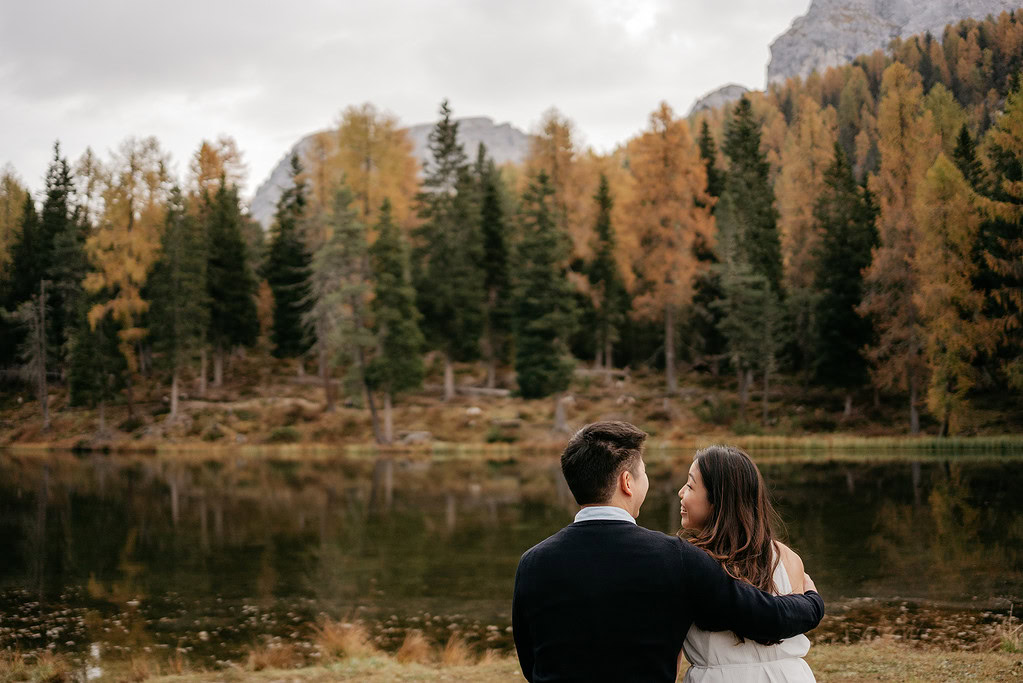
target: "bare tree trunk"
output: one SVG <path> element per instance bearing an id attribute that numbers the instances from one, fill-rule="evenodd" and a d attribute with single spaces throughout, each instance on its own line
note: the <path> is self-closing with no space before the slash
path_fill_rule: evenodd
<path id="1" fill-rule="evenodd" d="M 852 402 L 853 398 L 851 392 L 847 392 L 845 396 L 844 408 L 843 415 L 843 419 L 847 419 L 851 416 L 852 408 Z"/>
<path id="2" fill-rule="evenodd" d="M 321 343 L 318 355 L 318 372 L 323 384 L 325 395 L 325 412 L 330 413 L 336 411 L 336 404 L 334 392 L 327 361 L 327 352 Z"/>
<path id="3" fill-rule="evenodd" d="M 768 424 L 768 419 L 769 383 L 770 371 L 765 368 L 763 375 L 762 414 L 762 421 L 765 426 Z"/>
<path id="4" fill-rule="evenodd" d="M 448 354 L 444 352 L 444 396 L 443 400 L 446 402 L 451 401 L 455 396 L 455 382 L 453 364 Z"/>
<path id="5" fill-rule="evenodd" d="M 381 428 L 379 417 L 376 408 L 371 389 L 366 379 L 366 364 L 364 354 L 364 350 L 360 345 L 357 356 L 359 371 L 366 396 L 367 402 L 371 415 L 371 422 L 375 440 L 379 444 L 385 443 Z"/>
<path id="6" fill-rule="evenodd" d="M 50 419 L 48 405 L 48 392 L 46 372 L 46 321 L 45 317 L 46 303 L 46 280 L 41 280 L 40 285 L 40 293 L 38 309 L 37 349 L 38 359 L 38 384 L 39 398 L 43 420 L 43 431 L 47 433 L 50 429 Z"/>
<path id="7" fill-rule="evenodd" d="M 101 399 L 99 403 L 99 419 L 98 434 L 101 436 L 105 436 L 107 431 L 106 427 L 105 410 L 105 400 Z"/>
<path id="8" fill-rule="evenodd" d="M 595 354 L 593 366 L 594 369 L 598 370 L 603 368 L 603 350 L 598 344 Z"/>
<path id="9" fill-rule="evenodd" d="M 674 333 L 674 313 L 672 305 L 667 305 L 665 309 L 665 361 L 666 365 L 665 369 L 667 382 L 667 392 L 674 395 L 678 390 L 678 383 L 676 375 L 675 362 Z"/>
<path id="10" fill-rule="evenodd" d="M 746 407 L 748 399 L 748 392 L 747 375 L 745 371 L 741 366 L 736 358 L 735 360 L 737 375 L 740 405 L 740 413 L 744 418 L 746 411 Z"/>
<path id="11" fill-rule="evenodd" d="M 913 435 L 919 434 L 920 430 L 920 420 L 917 405 L 917 390 L 915 377 L 910 376 L 909 381 L 909 385 L 910 395 L 909 399 L 910 415 L 910 430 Z"/>
<path id="12" fill-rule="evenodd" d="M 222 387 L 223 383 L 224 357 L 224 349 L 219 345 L 214 348 L 214 372 L 213 387 Z"/>
<path id="13" fill-rule="evenodd" d="M 201 397 L 205 398 L 208 390 L 208 367 L 207 348 L 205 344 L 201 347 L 200 358 L 200 380 L 199 393 Z"/>
<path id="14" fill-rule="evenodd" d="M 567 423 L 565 402 L 566 404 L 567 394 L 563 394 L 555 396 L 555 409 L 554 424 L 553 431 L 561 433 L 566 433 L 569 431 Z"/>
<path id="15" fill-rule="evenodd" d="M 610 335 L 605 338 L 604 347 L 605 345 L 603 357 L 605 367 L 609 370 L 614 369 L 613 354 L 613 347 Z"/>
<path id="16" fill-rule="evenodd" d="M 383 432 L 384 442 L 388 444 L 393 443 L 393 417 L 392 396 L 391 392 L 384 392 L 384 423 Z"/>
<path id="17" fill-rule="evenodd" d="M 176 365 L 173 370 L 172 377 L 170 404 L 170 410 L 169 419 L 173 420 L 178 416 L 179 400 L 179 370 Z"/>
<path id="18" fill-rule="evenodd" d="M 296 376 L 300 378 L 305 376 L 304 360 L 301 356 L 296 359 Z"/>

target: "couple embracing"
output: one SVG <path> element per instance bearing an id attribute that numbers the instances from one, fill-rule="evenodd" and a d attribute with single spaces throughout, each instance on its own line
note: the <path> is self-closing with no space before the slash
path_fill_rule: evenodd
<path id="1" fill-rule="evenodd" d="M 772 537 L 773 512 L 762 477 L 750 457 L 735 447 L 713 446 L 699 451 L 679 492 L 682 529 L 677 537 L 648 530 L 635 524 L 649 487 L 642 451 L 646 433 L 625 422 L 599 422 L 584 427 L 571 440 L 561 457 L 562 471 L 577 503 L 582 506 L 573 523 L 523 554 L 516 573 L 512 615 L 514 638 L 522 672 L 530 683 L 574 681 L 674 682 L 685 659 L 691 663 L 684 680 L 697 682 L 814 681 L 804 657 L 810 645 L 803 633 L 818 626 L 825 606 L 797 555 Z"/>

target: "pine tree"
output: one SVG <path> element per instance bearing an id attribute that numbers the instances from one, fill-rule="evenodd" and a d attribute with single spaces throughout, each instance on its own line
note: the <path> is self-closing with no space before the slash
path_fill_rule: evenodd
<path id="1" fill-rule="evenodd" d="M 384 441 L 367 375 L 370 355 L 377 346 L 369 321 L 369 298 L 372 291 L 366 230 L 352 204 L 354 196 L 344 184 L 336 192 L 331 218 L 331 238 L 313 254 L 310 284 L 310 308 L 306 316 L 306 324 L 315 332 L 326 396 L 326 411 L 334 410 L 329 367 L 347 367 L 346 385 L 352 393 L 364 391 L 370 409 L 374 434 L 378 444 Z"/>
<path id="2" fill-rule="evenodd" d="M 974 191 L 984 195 L 987 191 L 987 179 L 983 165 L 977 153 L 976 143 L 970 133 L 965 122 L 959 130 L 954 150 L 952 155 L 952 159 Z"/>
<path id="3" fill-rule="evenodd" d="M 992 169 L 990 193 L 995 202 L 991 219 L 983 226 L 979 248 L 983 262 L 977 285 L 987 293 L 986 315 L 997 322 L 1000 331 L 998 348 L 994 356 L 999 374 L 1009 388 L 1023 392 L 1023 220 L 1020 216 L 1020 208 L 1023 203 L 1023 84 L 1017 83 L 1007 98 L 1004 112 L 989 132 L 987 141 Z"/>
<path id="4" fill-rule="evenodd" d="M 480 143 L 474 174 L 479 184 L 480 202 L 480 223 L 483 247 L 484 283 L 486 294 L 483 343 L 487 366 L 487 385 L 490 389 L 496 386 L 496 365 L 509 360 L 512 330 L 510 264 L 509 226 L 505 216 L 502 181 L 493 160 L 487 157 L 485 145 Z"/>
<path id="5" fill-rule="evenodd" d="M 127 362 L 119 349 L 118 326 L 109 313 L 91 322 L 86 312 L 98 302 L 85 295 L 79 303 L 79 310 L 70 345 L 69 389 L 71 406 L 99 407 L 97 431 L 99 438 L 107 436 L 105 416 L 106 405 L 113 401 L 126 384 Z"/>
<path id="6" fill-rule="evenodd" d="M 834 121 L 829 111 L 823 112 L 812 98 L 804 95 L 800 100 L 798 113 L 787 136 L 781 156 L 781 166 L 776 188 L 779 215 L 778 226 L 781 236 L 787 311 L 793 327 L 797 367 L 808 377 L 814 353 L 813 336 L 815 301 L 819 294 L 813 286 L 815 259 L 820 239 L 820 226 L 814 217 L 814 202 L 824 189 L 825 172 L 830 162 L 835 142 Z"/>
<path id="7" fill-rule="evenodd" d="M 400 230 L 391 219 L 390 201 L 385 199 L 378 211 L 377 238 L 370 250 L 374 295 L 371 308 L 374 319 L 374 333 L 378 347 L 378 355 L 368 364 L 367 375 L 370 386 L 384 393 L 384 416 L 383 441 L 388 444 L 393 441 L 392 405 L 395 394 L 418 387 L 422 381 L 424 369 L 421 355 L 424 339 L 419 327 L 420 315 L 415 307 L 415 291 L 411 285 L 409 271 L 409 255 Z"/>
<path id="8" fill-rule="evenodd" d="M 877 338 L 867 352 L 873 367 L 873 381 L 878 389 L 900 389 L 908 392 L 911 434 L 920 432 L 918 398 L 926 383 L 927 366 L 923 353 L 924 342 L 920 335 L 920 315 L 914 296 L 918 286 L 915 270 L 906 266 L 914 261 L 920 231 L 913 210 L 919 185 L 940 147 L 940 141 L 933 131 L 930 112 L 923 110 L 920 77 L 897 61 L 884 71 L 878 124 L 881 164 L 878 175 L 871 177 L 869 186 L 879 205 L 878 228 L 879 242 L 865 276 L 865 294 L 858 311 L 872 318 Z"/>
<path id="9" fill-rule="evenodd" d="M 723 195 L 728 195 L 733 210 L 727 221 L 718 216 L 721 231 L 731 233 L 741 259 L 751 267 L 753 273 L 763 275 L 775 291 L 781 292 L 782 266 L 779 235 L 777 227 L 778 213 L 774 206 L 775 196 L 769 180 L 769 165 L 761 148 L 760 126 L 755 120 L 749 99 L 743 96 L 736 106 L 733 115 L 726 128 L 724 151 L 730 161 Z"/>
<path id="10" fill-rule="evenodd" d="M 57 364 L 62 374 L 66 372 L 70 338 L 83 292 L 81 283 L 87 273 L 88 265 L 85 248 L 88 227 L 83 221 L 80 209 L 75 205 L 75 189 L 73 177 L 66 158 L 61 157 L 59 143 L 54 144 L 54 157 L 46 176 L 45 196 L 40 218 L 41 233 L 49 244 L 48 262 L 46 266 L 46 277 L 51 282 L 50 291 L 51 310 L 49 336 L 49 343 L 56 351 Z"/>
<path id="11" fill-rule="evenodd" d="M 827 386 L 844 389 L 846 393 L 845 414 L 851 413 L 852 391 L 868 382 L 867 364 L 861 350 L 871 342 L 871 323 L 855 311 L 863 296 L 863 270 L 870 264 L 872 250 L 877 243 L 876 214 L 869 191 L 856 184 L 853 170 L 840 143 L 835 143 L 833 164 L 826 170 L 824 190 L 816 202 L 814 216 L 821 229 L 821 240 L 816 260 L 814 288 L 819 294 L 815 310 L 816 327 L 813 371 L 817 381 Z"/>
<path id="12" fill-rule="evenodd" d="M 302 170 L 297 154 L 293 154 L 291 160 L 291 186 L 283 192 L 278 203 L 264 273 L 274 295 L 274 308 L 271 338 L 274 345 L 273 354 L 279 358 L 296 358 L 305 353 L 310 345 L 308 333 L 301 320 L 308 309 L 308 286 L 310 259 L 302 238 L 301 222 L 304 218 L 306 203 L 306 185 L 301 176 Z"/>
<path id="13" fill-rule="evenodd" d="M 717 165 L 717 147 L 706 120 L 701 122 L 701 129 L 698 143 L 701 157 L 706 168 L 707 186 L 707 194 L 715 198 L 719 197 L 723 191 L 724 187 L 725 174 Z"/>
<path id="14" fill-rule="evenodd" d="M 454 395 L 453 362 L 473 360 L 479 357 L 481 336 L 485 321 L 485 279 L 483 269 L 483 248 L 477 199 L 464 151 L 457 138 L 458 124 L 451 120 L 451 111 L 446 100 L 441 104 L 441 117 L 430 135 L 431 160 L 427 165 L 422 191 L 417 197 L 422 224 L 415 232 L 416 243 L 413 255 L 413 278 L 417 294 L 417 307 L 423 315 L 422 328 L 429 347 L 442 351 L 445 365 L 444 398 L 449 401 Z"/>
<path id="15" fill-rule="evenodd" d="M 983 313 L 984 292 L 974 288 L 973 281 L 979 268 L 975 259 L 976 245 L 982 220 L 975 197 L 963 174 L 941 153 L 928 172 L 917 199 L 915 209 L 921 228 L 921 236 L 914 264 L 919 284 L 915 299 L 920 311 L 925 344 L 924 352 L 931 374 L 926 398 L 929 410 L 942 420 L 941 435 L 962 426 L 969 408 L 969 392 L 977 383 L 979 373 L 973 362 L 981 352 L 992 350 L 996 327 Z"/>
<path id="16" fill-rule="evenodd" d="M 175 186 L 171 190 L 161 242 L 160 256 L 150 277 L 149 288 L 152 298 L 149 314 L 151 339 L 155 350 L 162 353 L 164 363 L 171 373 L 171 395 L 169 420 L 177 418 L 181 371 L 198 351 L 204 339 L 208 323 L 209 306 L 207 301 L 205 240 L 196 218 L 189 213 L 179 188 Z"/>
<path id="17" fill-rule="evenodd" d="M 516 257 L 516 279 L 514 287 L 515 339 L 515 366 L 520 394 L 525 398 L 540 398 L 566 391 L 572 376 L 574 363 L 569 353 L 567 342 L 576 323 L 573 291 L 568 278 L 569 241 L 563 229 L 557 222 L 558 211 L 553 204 L 553 189 L 545 172 L 541 171 L 530 183 L 522 199 L 521 238 Z"/>
<path id="18" fill-rule="evenodd" d="M 249 346 L 255 343 L 259 332 L 259 322 L 255 299 L 257 284 L 249 264 L 247 247 L 241 231 L 242 216 L 236 188 L 226 183 L 221 183 L 214 194 L 207 193 L 202 197 L 203 206 L 201 213 L 204 219 L 207 247 L 206 279 L 209 308 L 208 341 L 214 349 L 214 386 L 223 385 L 223 358 L 225 353 L 238 346 Z"/>
<path id="19" fill-rule="evenodd" d="M 628 295 L 620 272 L 616 255 L 617 247 L 615 230 L 612 224 L 611 212 L 614 204 L 606 175 L 601 172 L 597 192 L 593 199 L 599 208 L 594 232 L 593 259 L 587 270 L 596 309 L 598 357 L 602 356 L 606 369 L 614 368 L 612 346 L 620 337 L 620 327 L 624 322 L 629 304 Z"/>
<path id="20" fill-rule="evenodd" d="M 14 367 L 19 361 L 19 350 L 24 341 L 25 335 L 24 327 L 11 318 L 22 304 L 32 297 L 44 275 L 41 256 L 43 249 L 39 226 L 39 220 L 34 201 L 27 191 L 24 196 L 19 218 L 19 224 L 11 245 L 11 261 L 9 276 L 4 284 L 3 299 L 0 314 L 0 348 L 0 366 Z"/>

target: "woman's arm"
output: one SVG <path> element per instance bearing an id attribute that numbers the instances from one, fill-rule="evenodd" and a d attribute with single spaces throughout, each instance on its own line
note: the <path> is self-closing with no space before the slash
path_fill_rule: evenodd
<path id="1" fill-rule="evenodd" d="M 775 541 L 782 562 L 785 568 L 790 581 L 792 594 L 804 593 L 804 579 L 805 571 L 803 563 L 799 555 L 781 542 Z"/>

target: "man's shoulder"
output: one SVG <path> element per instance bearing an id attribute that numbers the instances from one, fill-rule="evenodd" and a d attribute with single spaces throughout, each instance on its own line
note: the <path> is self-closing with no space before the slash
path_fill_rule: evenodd
<path id="1" fill-rule="evenodd" d="M 525 551 L 520 561 L 527 561 L 531 558 L 539 557 L 552 553 L 558 553 L 566 547 L 581 542 L 592 542 L 593 537 L 602 537 L 613 543 L 613 539 L 627 539 L 647 545 L 654 551 L 677 553 L 682 542 L 678 537 L 649 529 L 626 521 L 602 520 L 593 520 L 573 523 L 567 526 Z"/>

